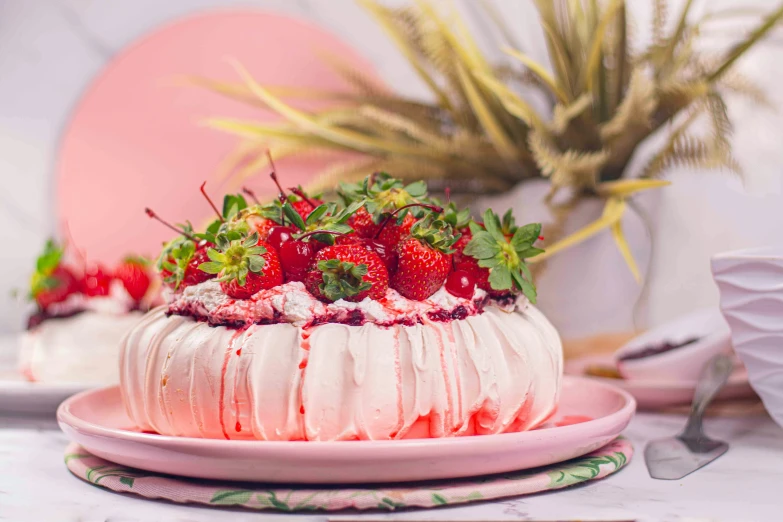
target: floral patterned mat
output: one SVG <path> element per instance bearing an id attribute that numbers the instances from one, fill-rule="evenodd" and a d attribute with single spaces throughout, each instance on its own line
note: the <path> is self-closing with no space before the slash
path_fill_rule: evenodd
<path id="1" fill-rule="evenodd" d="M 66 448 L 65 461 L 68 468 L 75 476 L 94 485 L 117 492 L 128 493 L 154 499 L 164 499 L 180 503 L 194 503 L 215 506 L 232 506 L 258 510 L 300 511 L 315 510 L 371 509 L 390 510 L 412 507 L 425 508 L 524 495 L 557 489 L 588 481 L 602 478 L 619 470 L 629 462 L 633 454 L 633 447 L 627 439 L 620 437 L 609 444 L 583 457 L 541 468 L 477 478 L 370 487 L 300 486 L 267 485 L 209 481 L 168 476 L 117 465 L 92 455 L 75 443 Z"/>

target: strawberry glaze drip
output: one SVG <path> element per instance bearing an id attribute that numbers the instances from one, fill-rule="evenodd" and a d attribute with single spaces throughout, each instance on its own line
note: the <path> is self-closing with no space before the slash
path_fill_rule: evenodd
<path id="1" fill-rule="evenodd" d="M 462 389 L 461 380 L 461 372 L 455 370 L 455 383 L 457 390 L 457 415 L 459 420 L 463 419 Z M 455 343 L 454 333 L 451 328 L 445 328 L 450 347 L 454 347 Z M 459 362 L 456 351 L 452 348 L 450 352 L 453 368 L 459 368 Z M 457 432 L 457 426 L 454 426 L 454 431 Z M 457 307 L 461 309 L 465 307 Z"/>
<path id="2" fill-rule="evenodd" d="M 241 425 L 239 421 L 240 415 L 239 389 L 239 381 L 241 373 L 240 365 L 248 358 L 242 359 L 240 358 L 236 363 L 236 370 L 234 374 L 234 382 L 233 386 L 234 392 L 234 416 L 236 420 L 236 426 L 240 427 L 240 428 L 236 429 L 237 432 L 241 431 Z M 241 347 L 236 351 L 238 356 L 241 352 L 242 348 Z"/>
<path id="3" fill-rule="evenodd" d="M 390 436 L 391 439 L 395 439 L 400 435 L 400 431 L 404 425 L 404 413 L 402 387 L 402 376 L 399 335 L 399 331 L 395 331 L 394 336 L 394 367 L 396 379 L 397 405 L 397 410 L 398 422 Z"/>
<path id="4" fill-rule="evenodd" d="M 226 383 L 225 383 L 229 359 L 234 350 L 234 344 L 237 337 L 241 335 L 242 331 L 237 331 L 232 336 L 227 349 L 225 352 L 221 371 L 221 375 L 219 393 L 219 413 L 218 411 L 219 422 L 223 434 L 226 439 L 230 439 L 226 429 L 224 415 Z"/>

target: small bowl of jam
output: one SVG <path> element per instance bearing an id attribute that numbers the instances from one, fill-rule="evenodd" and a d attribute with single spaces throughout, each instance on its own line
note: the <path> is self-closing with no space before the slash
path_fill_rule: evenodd
<path id="1" fill-rule="evenodd" d="M 628 342 L 616 352 L 614 358 L 620 375 L 625 379 L 665 382 L 665 381 L 696 382 L 705 363 L 718 353 L 732 353 L 730 331 L 718 308 L 700 310 L 647 331 Z"/>

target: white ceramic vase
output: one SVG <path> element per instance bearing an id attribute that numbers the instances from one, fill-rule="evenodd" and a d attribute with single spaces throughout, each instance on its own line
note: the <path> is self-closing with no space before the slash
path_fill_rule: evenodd
<path id="1" fill-rule="evenodd" d="M 734 349 L 748 370 L 750 384 L 762 400 L 767 410 L 779 425 L 783 426 L 783 246 L 736 251 L 719 254 L 711 259 L 712 272 L 720 293 L 720 306 L 724 316 L 730 327 Z"/>
<path id="2" fill-rule="evenodd" d="M 644 327 L 645 304 L 641 299 L 644 287 L 634 279 L 608 229 L 548 259 L 545 269 L 536 282 L 539 293 L 539 306 L 558 329 L 564 339 L 571 339 L 611 332 L 626 332 Z M 553 218 L 544 202 L 544 198 L 550 186 L 547 180 L 535 180 L 523 183 L 503 195 L 481 198 L 474 207 L 481 212 L 488 207 L 501 214 L 509 208 L 513 210 L 518 223 L 541 222 L 545 224 L 543 233 L 546 237 L 546 223 L 551 223 Z M 643 276 L 647 273 L 652 247 L 651 239 L 643 220 L 629 208 L 622 221 L 624 232 Z M 565 225 L 565 234 L 572 233 L 600 217 L 603 210 L 604 201 L 595 199 L 581 201 L 570 215 Z M 654 215 L 658 199 L 655 191 L 639 194 L 635 199 L 649 216 Z"/>

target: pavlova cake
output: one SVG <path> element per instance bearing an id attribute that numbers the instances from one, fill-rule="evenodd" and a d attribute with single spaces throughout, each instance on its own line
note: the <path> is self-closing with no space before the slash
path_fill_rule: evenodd
<path id="1" fill-rule="evenodd" d="M 50 239 L 36 264 L 36 269 L 32 276 L 29 297 L 35 302 L 35 311 L 29 316 L 27 328 L 20 338 L 19 370 L 27 380 L 50 383 L 113 384 L 119 381 L 117 364 L 121 338 L 155 303 L 154 278 L 143 258 L 128 258 L 111 271 L 98 264 L 81 263 L 81 268 L 66 262 L 62 248 Z"/>
<path id="2" fill-rule="evenodd" d="M 177 227 L 181 234 L 166 245 L 157 264 L 168 286 L 167 304 L 151 311 L 129 332 L 122 344 L 120 366 L 121 393 L 128 413 L 139 429 L 167 435 L 227 439 L 330 441 L 334 440 L 423 438 L 490 434 L 528 430 L 544 422 L 557 408 L 562 369 L 561 343 L 555 329 L 533 305 L 536 295 L 525 260 L 542 252 L 534 244 L 539 238 L 540 224 L 517 227 L 509 212 L 501 219 L 489 210 L 480 222 L 470 221 L 469 212 L 428 198 L 424 182 L 406 185 L 384 174 L 376 174 L 358 184 L 340 186 L 341 203 L 325 203 L 298 190 L 271 203 L 248 206 L 242 196 L 226 196 L 222 212 L 205 233 L 196 233 L 189 225 Z"/>

